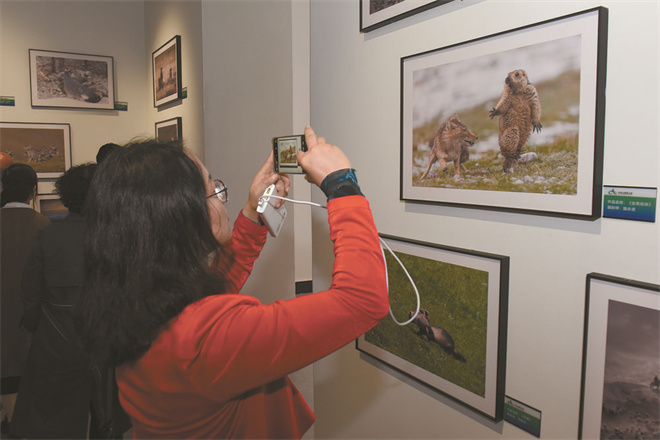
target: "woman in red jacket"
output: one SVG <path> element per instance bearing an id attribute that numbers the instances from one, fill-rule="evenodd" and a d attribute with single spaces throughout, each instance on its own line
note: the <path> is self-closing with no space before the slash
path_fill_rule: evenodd
<path id="1" fill-rule="evenodd" d="M 98 169 L 87 201 L 86 296 L 79 309 L 87 345 L 96 361 L 115 366 L 121 403 L 131 418 L 135 438 L 300 438 L 314 421 L 314 415 L 286 375 L 324 357 L 370 329 L 387 313 L 388 303 L 384 264 L 372 215 L 345 154 L 306 127 L 307 152 L 298 154 L 298 161 L 307 173 L 307 180 L 320 186 L 328 197 L 328 218 L 335 255 L 332 286 L 329 290 L 266 305 L 240 292 L 267 237 L 267 229 L 259 224 L 256 208 L 266 186 L 277 182 L 279 195 L 288 193 L 289 177 L 273 173 L 273 154 L 253 179 L 247 202 L 231 228 L 224 205 L 228 191 L 222 182 L 212 180 L 202 162 L 179 147 L 151 142 L 129 145 L 118 151 Z"/>

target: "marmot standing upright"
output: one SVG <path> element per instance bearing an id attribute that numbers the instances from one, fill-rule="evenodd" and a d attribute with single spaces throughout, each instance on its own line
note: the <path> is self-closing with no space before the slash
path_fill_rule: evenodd
<path id="1" fill-rule="evenodd" d="M 532 130 L 540 132 L 542 127 L 540 120 L 541 112 L 541 104 L 536 88 L 530 83 L 525 70 L 516 70 L 509 73 L 505 80 L 505 86 L 500 100 L 490 113 L 491 120 L 495 115 L 500 115 L 499 128 L 499 144 L 501 153 L 504 158 L 503 163 L 504 174 L 512 171 L 514 166 L 519 160 L 522 150 L 529 137 Z"/>

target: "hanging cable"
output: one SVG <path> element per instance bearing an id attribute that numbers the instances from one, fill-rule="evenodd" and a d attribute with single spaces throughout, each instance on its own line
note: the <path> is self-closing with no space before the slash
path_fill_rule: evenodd
<path id="1" fill-rule="evenodd" d="M 385 249 L 387 249 L 401 267 L 409 280 L 415 292 L 417 303 L 416 309 L 413 315 L 406 321 L 402 322 L 398 321 L 394 315 L 390 304 L 389 312 L 392 319 L 398 326 L 404 326 L 410 324 L 418 316 L 421 305 L 421 299 L 417 287 L 409 273 L 401 261 L 386 243 L 379 237 L 381 245 L 381 250 L 385 266 L 386 276 L 386 283 L 388 287 L 388 294 L 389 292 L 389 277 L 387 267 L 387 262 L 385 254 Z M 268 196 L 261 196 L 260 201 L 265 198 L 270 198 L 279 199 L 299 204 L 304 204 L 327 209 L 326 206 L 310 201 L 300 201 L 278 196 L 270 195 Z"/>

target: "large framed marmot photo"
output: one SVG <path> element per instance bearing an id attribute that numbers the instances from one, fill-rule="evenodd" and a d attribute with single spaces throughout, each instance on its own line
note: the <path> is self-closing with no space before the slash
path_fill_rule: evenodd
<path id="1" fill-rule="evenodd" d="M 602 200 L 602 173 L 607 45 L 607 9 L 601 7 L 553 19 L 454 45 L 401 58 L 401 148 L 400 199 L 406 201 L 594 220 L 601 216 Z"/>

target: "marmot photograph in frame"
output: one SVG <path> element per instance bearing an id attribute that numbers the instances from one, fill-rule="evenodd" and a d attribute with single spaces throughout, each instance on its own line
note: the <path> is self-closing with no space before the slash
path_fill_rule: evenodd
<path id="1" fill-rule="evenodd" d="M 114 57 L 108 56 L 92 55 L 29 49 L 31 100 L 32 107 L 76 108 L 93 109 L 103 109 L 110 110 L 114 109 Z"/>
<path id="2" fill-rule="evenodd" d="M 360 32 L 368 32 L 407 17 L 450 2 L 454 0 L 360 0 Z"/>
<path id="3" fill-rule="evenodd" d="M 176 117 L 170 119 L 158 122 L 155 125 L 155 134 L 156 140 L 162 142 L 166 142 L 180 140 L 182 137 L 182 117 Z"/>
<path id="4" fill-rule="evenodd" d="M 503 419 L 506 363 L 508 304 L 509 257 L 389 236 L 380 236 L 396 257 L 386 251 L 390 304 L 392 316 L 384 318 L 376 327 L 357 339 L 356 348 L 366 354 L 473 410 L 495 421 Z M 420 309 L 416 316 L 417 297 L 408 277 L 396 258 L 401 262 L 417 287 Z M 414 318 L 408 325 L 398 325 L 392 317 L 402 324 Z"/>
<path id="5" fill-rule="evenodd" d="M 24 163 L 30 165 L 36 172 L 39 179 L 57 178 L 71 167 L 71 148 L 70 125 L 63 123 L 12 123 L 0 122 L 0 150 L 12 157 L 14 163 Z"/>
<path id="6" fill-rule="evenodd" d="M 587 275 L 586 288 L 582 373 L 582 383 L 578 437 L 584 439 L 641 438 L 645 439 L 660 438 L 660 285 L 591 272 Z"/>
<path id="7" fill-rule="evenodd" d="M 182 90 L 181 69 L 181 37 L 176 35 L 152 54 L 153 91 L 154 97 L 154 107 L 158 107 L 164 104 L 180 99 Z"/>
<path id="8" fill-rule="evenodd" d="M 458 44 L 401 58 L 401 140 L 400 199 L 406 201 L 594 220 L 601 216 L 607 34 L 607 8 L 595 8 Z"/>

